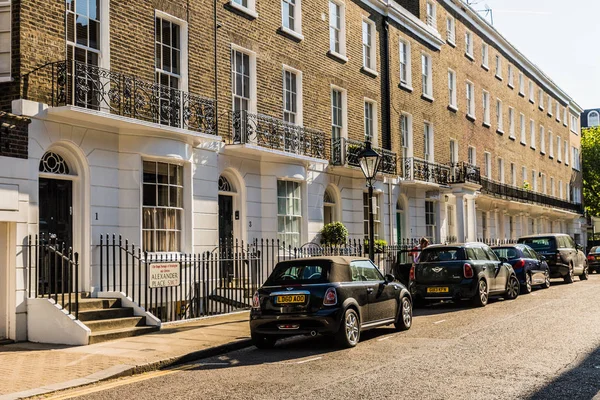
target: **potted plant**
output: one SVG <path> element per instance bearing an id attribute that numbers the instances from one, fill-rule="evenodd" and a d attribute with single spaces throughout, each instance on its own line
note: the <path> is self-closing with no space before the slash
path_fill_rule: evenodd
<path id="1" fill-rule="evenodd" d="M 320 241 L 322 245 L 329 246 L 340 246 L 346 244 L 348 239 L 348 231 L 344 224 L 340 222 L 333 222 L 328 224 L 324 225 L 320 232 L 321 237 Z"/>

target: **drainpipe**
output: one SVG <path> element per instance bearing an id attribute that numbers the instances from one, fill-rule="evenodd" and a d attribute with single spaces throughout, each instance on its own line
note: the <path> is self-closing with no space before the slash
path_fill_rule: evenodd
<path id="1" fill-rule="evenodd" d="M 382 106 L 383 110 L 385 123 L 383 127 L 382 138 L 382 146 L 384 149 L 391 150 L 391 98 L 390 75 L 389 46 L 389 21 L 387 16 L 384 16 L 383 22 L 382 49 L 382 55 L 381 60 L 382 68 L 382 80 L 381 84 L 383 96 L 382 97 L 382 103 L 385 99 L 385 104 Z"/>
<path id="2" fill-rule="evenodd" d="M 389 217 L 389 228 L 390 236 L 389 245 L 394 245 L 395 241 L 393 230 L 394 222 L 395 218 L 395 214 L 393 214 L 392 199 L 393 199 L 392 192 L 393 185 L 391 181 L 392 180 L 388 181 L 388 195 Z"/>
<path id="3" fill-rule="evenodd" d="M 218 30 L 219 26 L 217 20 L 217 14 L 218 0 L 214 0 L 213 14 L 214 38 L 214 93 L 215 99 L 213 115 L 215 136 L 218 136 L 218 73 L 218 53 L 217 38 Z"/>

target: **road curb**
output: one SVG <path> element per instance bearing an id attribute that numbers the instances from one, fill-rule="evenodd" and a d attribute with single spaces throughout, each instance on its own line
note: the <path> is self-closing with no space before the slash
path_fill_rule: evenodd
<path id="1" fill-rule="evenodd" d="M 54 392 L 81 387 L 105 381 L 144 373 L 176 366 L 190 362 L 223 354 L 233 351 L 242 349 L 252 346 L 251 339 L 244 339 L 188 353 L 181 356 L 172 357 L 157 361 L 133 366 L 127 364 L 117 365 L 84 377 L 56 384 L 46 385 L 42 387 L 0 396 L 0 400 L 10 400 L 23 399 L 35 396 L 47 395 Z"/>

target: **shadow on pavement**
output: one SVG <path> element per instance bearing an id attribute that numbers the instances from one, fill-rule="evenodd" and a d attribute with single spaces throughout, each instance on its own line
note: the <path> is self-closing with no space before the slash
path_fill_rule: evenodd
<path id="1" fill-rule="evenodd" d="M 597 348 L 580 363 L 562 374 L 528 397 L 529 400 L 571 399 L 592 400 L 600 391 L 600 348 Z"/>

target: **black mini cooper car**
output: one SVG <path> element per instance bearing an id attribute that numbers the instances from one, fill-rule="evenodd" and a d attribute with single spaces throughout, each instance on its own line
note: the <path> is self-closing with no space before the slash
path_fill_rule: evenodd
<path id="1" fill-rule="evenodd" d="M 377 267 L 368 259 L 352 257 L 316 257 L 292 260 L 278 263 L 265 283 L 253 296 L 253 304 L 250 316 L 250 327 L 253 343 L 259 348 L 268 348 L 273 347 L 278 338 L 301 334 L 314 336 L 322 334 L 335 336 L 337 342 L 344 347 L 353 347 L 358 343 L 361 331 L 380 326 L 394 324 L 397 330 L 408 330 L 412 323 L 412 299 L 406 287 L 400 283 L 394 281 L 393 275 L 383 276 Z"/>
<path id="2" fill-rule="evenodd" d="M 504 259 L 500 260 L 490 247 L 482 243 L 467 243 L 452 245 L 435 245 L 425 248 L 422 252 L 418 263 L 411 268 L 410 277 L 412 282 L 411 291 L 416 300 L 439 300 L 450 299 L 454 300 L 469 299 L 477 306 L 485 306 L 492 295 L 501 295 L 508 299 L 514 299 L 519 295 L 520 285 L 512 266 Z"/>

